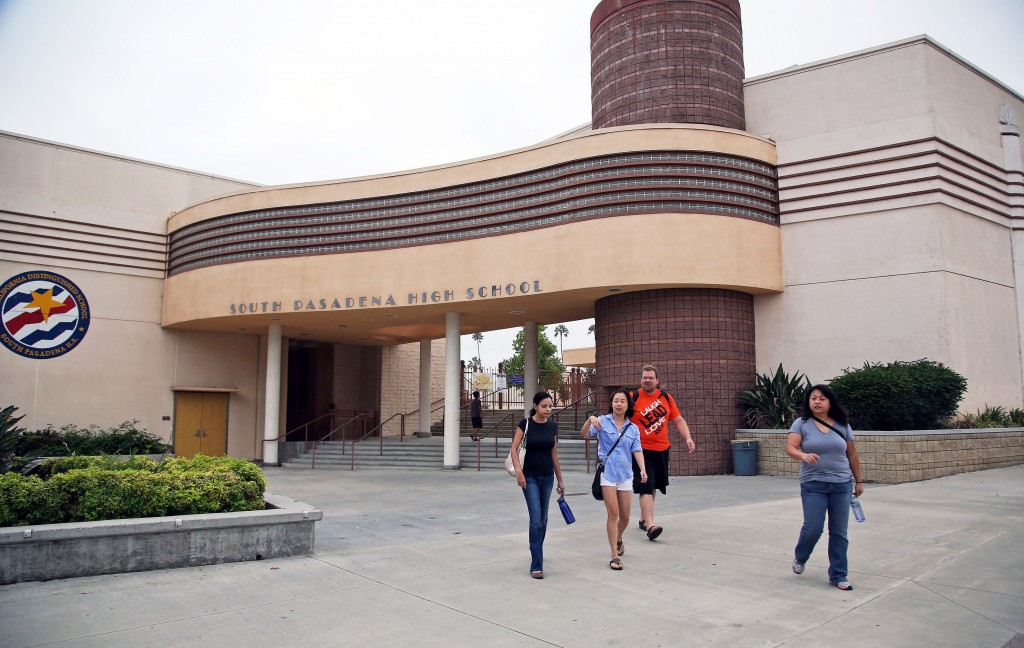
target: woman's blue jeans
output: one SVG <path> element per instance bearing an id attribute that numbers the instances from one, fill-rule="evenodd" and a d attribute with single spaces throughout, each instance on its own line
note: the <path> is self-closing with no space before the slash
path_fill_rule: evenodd
<path id="1" fill-rule="evenodd" d="M 523 491 L 529 514 L 529 543 L 531 555 L 530 571 L 543 571 L 543 544 L 546 533 L 550 496 L 554 482 L 554 475 L 537 476 L 525 474 L 526 486 Z"/>
<path id="2" fill-rule="evenodd" d="M 828 517 L 828 532 L 829 580 L 833 583 L 846 579 L 848 575 L 848 562 L 847 558 L 848 542 L 847 534 L 852 490 L 852 481 L 837 483 L 818 481 L 801 482 L 801 495 L 804 521 L 795 550 L 795 560 L 801 564 L 806 563 L 823 531 L 826 513 Z"/>

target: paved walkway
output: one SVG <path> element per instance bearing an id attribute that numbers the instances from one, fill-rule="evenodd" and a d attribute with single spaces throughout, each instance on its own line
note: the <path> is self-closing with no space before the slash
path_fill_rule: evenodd
<path id="1" fill-rule="evenodd" d="M 590 498 L 588 474 L 567 474 L 569 500 L 578 521 L 567 528 L 553 506 L 546 545 L 545 580 L 529 578 L 525 504 L 512 479 L 498 472 L 267 470 L 270 491 L 307 502 L 326 513 L 317 527 L 317 556 L 0 586 L 0 646 L 170 647 L 175 646 L 674 646 L 875 646 L 1024 647 L 1024 466 L 894 486 L 870 486 L 862 498 L 868 522 L 851 527 L 851 593 L 827 585 L 824 536 L 802 577 L 790 573 L 791 554 L 801 520 L 797 481 L 791 478 L 721 476 L 674 478 L 667 496 L 658 497 L 658 523 L 666 528 L 660 540 L 650 543 L 633 523 L 625 536 L 624 571 L 608 570 L 603 506 Z"/>

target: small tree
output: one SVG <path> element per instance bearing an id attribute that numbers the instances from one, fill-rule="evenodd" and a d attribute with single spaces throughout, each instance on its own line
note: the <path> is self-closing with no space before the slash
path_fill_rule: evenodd
<path id="1" fill-rule="evenodd" d="M 861 368 L 854 370 L 846 369 L 841 376 L 832 379 L 829 384 L 850 413 L 851 423 L 855 428 L 877 430 L 938 429 L 940 422 L 955 415 L 967 387 L 967 381 L 962 375 L 938 363 L 923 359 L 911 362 L 898 361 L 889 364 L 867 363 Z"/>
<path id="2" fill-rule="evenodd" d="M 557 354 L 557 346 L 546 336 L 546 326 L 542 325 L 538 327 L 538 368 L 540 372 L 562 373 L 565 369 Z M 513 356 L 504 361 L 504 370 L 507 375 L 522 375 L 524 371 L 524 360 L 525 338 L 524 331 L 520 330 L 513 342 Z"/>

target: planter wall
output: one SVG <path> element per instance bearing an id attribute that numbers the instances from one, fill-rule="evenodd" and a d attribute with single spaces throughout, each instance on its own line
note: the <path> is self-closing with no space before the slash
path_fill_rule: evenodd
<path id="1" fill-rule="evenodd" d="M 264 497 L 269 508 L 261 511 L 178 516 L 0 528 L 0 585 L 20 582 L 184 567 L 314 554 L 314 523 L 322 518 L 322 512 L 306 504 L 285 497 L 268 494 Z"/>
<path id="2" fill-rule="evenodd" d="M 1024 428 L 994 428 L 962 430 L 873 431 L 854 431 L 856 445 L 861 461 L 864 479 L 868 482 L 894 484 L 930 479 L 974 471 L 1024 464 Z M 798 475 L 799 464 L 784 452 L 789 430 L 736 430 L 735 440 L 759 440 L 758 469 L 760 475 Z"/>

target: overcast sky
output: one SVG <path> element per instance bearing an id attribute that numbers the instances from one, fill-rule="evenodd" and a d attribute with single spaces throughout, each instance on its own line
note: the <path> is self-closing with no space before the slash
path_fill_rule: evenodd
<path id="1" fill-rule="evenodd" d="M 589 17 L 598 0 L 431 0 L 0 0 L 0 130 L 255 182 L 281 184 L 360 176 L 453 162 L 528 146 L 590 120 Z M 753 76 L 926 34 L 1020 93 L 1024 91 L 1023 0 L 742 0 L 746 75 Z M 484 333 L 483 362 L 491 366 L 508 355 L 513 331 Z M 585 321 L 571 326 L 566 348 L 593 345 Z M 464 337 L 463 357 L 476 356 L 476 345 Z"/>

